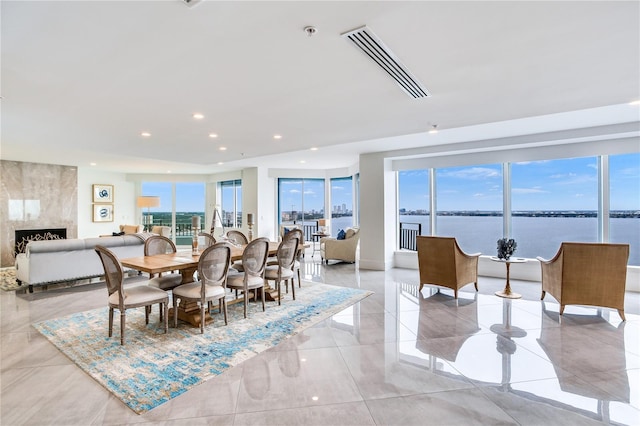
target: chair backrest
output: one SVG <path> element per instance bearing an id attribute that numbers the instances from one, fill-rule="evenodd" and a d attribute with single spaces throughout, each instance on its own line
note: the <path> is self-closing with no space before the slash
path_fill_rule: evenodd
<path id="1" fill-rule="evenodd" d="M 206 248 L 200 256 L 198 264 L 198 277 L 205 285 L 220 285 L 226 288 L 226 280 L 229 269 L 231 256 L 231 245 L 225 242 L 220 242 Z"/>
<path id="2" fill-rule="evenodd" d="M 110 295 L 118 291 L 120 295 L 120 306 L 122 306 L 124 302 L 124 296 L 122 291 L 122 286 L 124 278 L 124 273 L 122 265 L 115 254 L 110 250 L 103 246 L 99 245 L 95 246 L 95 250 L 99 257 L 103 265 L 108 293 Z"/>
<path id="3" fill-rule="evenodd" d="M 283 237 L 283 241 L 287 239 L 291 239 L 293 238 L 298 239 L 298 240 L 300 244 L 304 242 L 304 235 L 302 229 L 298 228 L 294 228 L 287 232 Z"/>
<path id="4" fill-rule="evenodd" d="M 295 262 L 297 252 L 299 243 L 299 238 L 294 236 L 289 238 L 284 239 L 280 244 L 278 248 L 277 255 L 278 264 L 280 268 L 285 269 L 292 269 Z"/>
<path id="5" fill-rule="evenodd" d="M 203 237 L 204 242 L 203 243 L 200 248 L 203 250 L 213 245 L 217 242 L 214 236 L 208 233 L 204 232 L 199 232 L 197 237 Z"/>
<path id="6" fill-rule="evenodd" d="M 269 240 L 266 238 L 256 238 L 246 246 L 243 252 L 242 261 L 243 268 L 246 275 L 259 276 L 263 277 L 269 250 Z"/>
<path id="7" fill-rule="evenodd" d="M 244 245 L 248 244 L 248 240 L 247 238 L 241 231 L 237 230 L 229 230 L 226 235 L 229 241 L 234 244 L 237 245 Z"/>
<path id="8" fill-rule="evenodd" d="M 173 241 L 166 237 L 158 235 L 150 236 L 145 242 L 144 249 L 144 256 L 150 256 L 160 254 L 176 253 L 177 249 Z"/>
<path id="9" fill-rule="evenodd" d="M 448 283 L 452 284 L 456 282 L 456 270 L 455 253 L 458 248 L 457 243 L 454 237 L 418 236 L 416 238 L 420 276 L 422 283 Z"/>
<path id="10" fill-rule="evenodd" d="M 615 286 L 620 286 L 624 289 L 626 282 L 627 266 L 629 254 L 629 244 L 590 243 L 562 242 L 559 252 L 562 257 L 562 281 L 563 291 L 573 288 L 582 292 L 608 292 Z M 590 287 L 588 283 L 598 284 Z"/>
<path id="11" fill-rule="evenodd" d="M 281 239 L 284 239 L 286 235 L 295 230 L 299 230 L 302 231 L 301 226 L 302 225 L 296 224 L 280 224 L 279 231 L 279 235 Z"/>

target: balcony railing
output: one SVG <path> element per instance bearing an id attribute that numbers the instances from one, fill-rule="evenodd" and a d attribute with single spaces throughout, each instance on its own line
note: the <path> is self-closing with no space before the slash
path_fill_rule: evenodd
<path id="1" fill-rule="evenodd" d="M 422 223 L 416 223 L 400 222 L 399 237 L 399 248 L 408 250 L 417 251 L 416 237 L 421 234 Z"/>

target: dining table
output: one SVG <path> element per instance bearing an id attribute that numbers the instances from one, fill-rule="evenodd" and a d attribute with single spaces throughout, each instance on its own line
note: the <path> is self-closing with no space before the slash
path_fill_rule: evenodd
<path id="1" fill-rule="evenodd" d="M 200 256 L 203 251 L 179 250 L 174 253 L 160 254 L 148 256 L 143 256 L 124 258 L 120 260 L 122 266 L 150 274 L 150 276 L 172 271 L 178 271 L 181 275 L 183 284 L 189 283 L 194 281 L 194 275 L 197 270 Z M 200 323 L 200 309 L 197 302 L 192 302 L 184 303 L 181 300 L 178 309 L 178 318 L 191 324 L 199 327 Z M 243 253 L 246 245 L 235 245 L 231 244 L 231 262 L 242 260 Z M 265 300 L 278 300 L 277 290 L 265 285 Z M 269 244 L 269 256 L 275 256 L 280 243 L 271 241 Z M 230 304 L 242 302 L 242 297 L 229 300 L 226 304 Z M 208 316 L 208 322 L 212 318 Z"/>

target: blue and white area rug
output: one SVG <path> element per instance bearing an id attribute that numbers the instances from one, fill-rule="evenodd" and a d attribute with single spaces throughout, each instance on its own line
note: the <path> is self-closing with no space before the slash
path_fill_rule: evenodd
<path id="1" fill-rule="evenodd" d="M 200 328 L 180 321 L 177 329 L 172 327 L 171 317 L 169 332 L 165 335 L 158 317 L 158 309 L 155 305 L 148 326 L 144 323 L 144 308 L 128 309 L 126 317 L 125 346 L 120 346 L 119 313 L 114 314 L 114 335 L 108 339 L 108 308 L 92 310 L 33 324 L 35 328 L 80 367 L 137 413 L 143 413 L 185 392 L 192 387 L 244 361 L 294 335 L 314 324 L 339 312 L 371 294 L 367 291 L 307 282 L 303 282 L 302 288 L 296 288 L 296 301 L 288 293 L 279 307 L 276 302 L 267 302 L 266 311 L 262 312 L 261 303 L 250 302 L 248 318 L 243 319 L 243 303 L 228 306 L 229 325 L 225 327 L 223 316 L 214 309 L 214 321 L 205 326 L 205 334 L 200 334 Z"/>

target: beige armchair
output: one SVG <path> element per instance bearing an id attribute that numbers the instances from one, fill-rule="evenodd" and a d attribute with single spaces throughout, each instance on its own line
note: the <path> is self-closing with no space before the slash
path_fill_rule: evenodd
<path id="1" fill-rule="evenodd" d="M 341 240 L 331 237 L 325 237 L 320 239 L 320 245 L 321 259 L 328 263 L 329 260 L 339 260 L 349 262 L 356 262 L 356 252 L 359 240 L 359 228 L 347 228 L 345 231 L 345 239 Z"/>
<path id="2" fill-rule="evenodd" d="M 167 226 L 153 226 L 151 229 L 151 233 L 155 234 L 169 238 L 171 237 L 171 227 Z"/>
<path id="3" fill-rule="evenodd" d="M 591 243 L 583 243 L 563 242 L 554 258 L 548 260 L 538 257 L 541 265 L 542 277 L 542 300 L 548 291 L 559 303 L 561 316 L 566 305 L 570 304 L 599 306 L 617 309 L 620 316 L 624 322 L 624 302 L 629 245 L 625 244 Z"/>
<path id="4" fill-rule="evenodd" d="M 467 254 L 461 250 L 454 237 L 416 236 L 419 266 L 420 282 L 419 291 L 423 288 L 424 284 L 429 284 L 446 287 L 454 290 L 454 298 L 458 298 L 458 290 L 470 283 L 474 284 L 476 292 L 478 289 L 478 259 L 481 253 Z"/>

